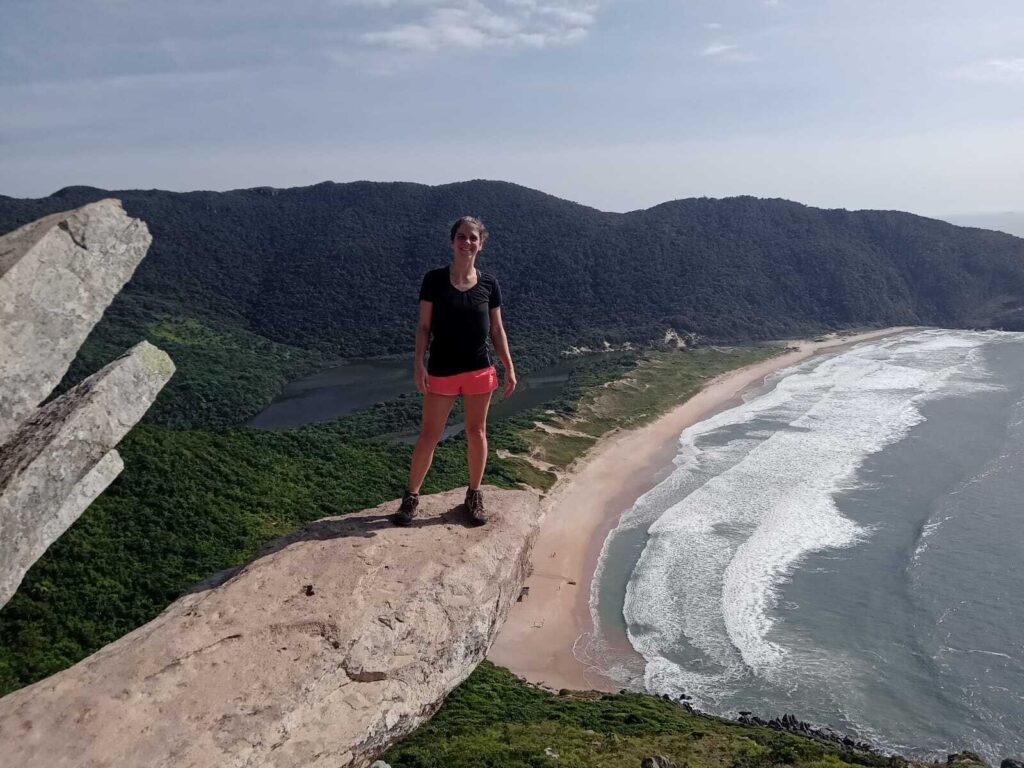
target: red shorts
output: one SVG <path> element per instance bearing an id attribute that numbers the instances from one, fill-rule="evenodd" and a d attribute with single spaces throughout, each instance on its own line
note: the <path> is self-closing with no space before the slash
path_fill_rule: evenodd
<path id="1" fill-rule="evenodd" d="M 498 386 L 496 369 L 492 366 L 487 368 L 458 374 L 450 376 L 427 376 L 427 393 L 447 396 L 488 394 L 494 391 Z"/>

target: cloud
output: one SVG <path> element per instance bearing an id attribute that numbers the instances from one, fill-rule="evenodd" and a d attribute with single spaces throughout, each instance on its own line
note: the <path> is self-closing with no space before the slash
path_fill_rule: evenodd
<path id="1" fill-rule="evenodd" d="M 596 19 L 599 3 L 589 0 L 417 0 L 356 0 L 364 5 L 396 8 L 405 7 L 414 8 L 420 12 L 420 18 L 383 29 L 367 32 L 360 36 L 363 43 L 409 51 L 434 52 L 449 50 L 479 50 L 487 48 L 539 48 L 576 43 L 585 38 Z"/>
<path id="2" fill-rule="evenodd" d="M 1017 58 L 996 58 L 970 64 L 960 68 L 953 73 L 956 78 L 978 82 L 993 82 L 997 83 L 1016 82 L 1024 82 L 1024 57 Z"/>
<path id="3" fill-rule="evenodd" d="M 756 57 L 745 51 L 737 44 L 718 41 L 710 44 L 701 49 L 698 54 L 699 56 L 719 61 L 742 62 L 754 61 Z"/>
<path id="4" fill-rule="evenodd" d="M 722 56 L 732 54 L 738 50 L 738 46 L 734 44 L 720 43 L 712 43 L 701 50 L 700 55 L 713 57 L 718 56 Z"/>

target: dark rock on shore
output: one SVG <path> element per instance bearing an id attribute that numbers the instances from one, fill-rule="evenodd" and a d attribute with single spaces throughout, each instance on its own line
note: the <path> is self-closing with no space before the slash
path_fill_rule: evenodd
<path id="1" fill-rule="evenodd" d="M 954 766 L 957 768 L 977 768 L 979 767 L 988 768 L 987 764 L 980 756 L 973 752 L 969 751 L 962 751 L 957 753 L 949 754 L 946 761 L 948 766 Z"/>
<path id="2" fill-rule="evenodd" d="M 801 721 L 795 715 L 787 714 L 769 720 L 765 720 L 746 711 L 739 712 L 738 722 L 745 725 L 755 725 L 806 736 L 862 752 L 876 754 L 880 751 L 871 743 L 855 739 L 828 726 Z"/>

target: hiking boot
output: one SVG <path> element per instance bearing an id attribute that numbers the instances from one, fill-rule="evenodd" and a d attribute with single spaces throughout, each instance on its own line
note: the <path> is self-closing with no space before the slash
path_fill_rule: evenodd
<path id="1" fill-rule="evenodd" d="M 411 524 L 416 516 L 420 495 L 407 491 L 403 497 L 399 510 L 391 517 L 394 524 L 401 526 L 407 526 Z"/>
<path id="2" fill-rule="evenodd" d="M 485 510 L 482 493 L 478 490 L 468 489 L 466 495 L 465 502 L 465 506 L 473 522 L 478 525 L 483 525 L 488 522 L 488 516 Z"/>

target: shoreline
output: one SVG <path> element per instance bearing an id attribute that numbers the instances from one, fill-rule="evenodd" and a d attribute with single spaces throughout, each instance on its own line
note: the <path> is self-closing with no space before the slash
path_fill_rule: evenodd
<path id="1" fill-rule="evenodd" d="M 721 374 L 707 382 L 695 395 L 647 424 L 631 430 L 615 431 L 604 438 L 561 479 L 543 500 L 544 515 L 532 559 L 532 569 L 524 583 L 529 589 L 529 596 L 514 604 L 486 658 L 533 684 L 554 690 L 566 689 L 617 692 L 623 687 L 575 656 L 578 641 L 594 633 L 589 601 L 597 564 L 606 537 L 637 498 L 662 481 L 672 471 L 681 431 L 739 403 L 743 392 L 764 382 L 767 376 L 821 353 L 837 351 L 854 344 L 916 329 L 909 327 L 893 327 L 846 336 L 833 334 L 821 341 L 799 340 L 775 342 L 793 348 L 774 357 Z M 621 652 L 636 654 L 627 641 Z"/>

